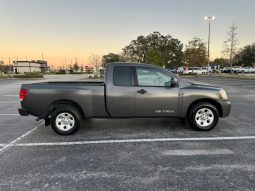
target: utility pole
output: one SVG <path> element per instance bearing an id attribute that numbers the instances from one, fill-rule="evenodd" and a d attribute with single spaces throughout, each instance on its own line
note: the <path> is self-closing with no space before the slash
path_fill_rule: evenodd
<path id="1" fill-rule="evenodd" d="M 64 67 L 65 71 L 67 69 L 66 62 L 66 56 L 65 58 Z"/>
<path id="2" fill-rule="evenodd" d="M 208 76 L 209 74 L 209 70 L 210 56 L 210 37 L 211 33 L 210 35 L 211 31 L 211 20 L 212 22 L 215 18 L 215 16 L 208 16 L 203 18 L 208 21 L 209 25 L 208 32 L 208 57 L 207 70 Z"/>
<path id="3" fill-rule="evenodd" d="M 8 62 L 9 67 L 8 65 L 9 69 L 9 72 L 13 71 L 12 70 L 11 62 L 10 57 L 8 58 L 9 64 Z"/>

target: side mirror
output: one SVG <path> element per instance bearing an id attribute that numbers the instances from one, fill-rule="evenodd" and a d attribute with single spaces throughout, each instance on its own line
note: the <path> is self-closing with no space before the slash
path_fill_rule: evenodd
<path id="1" fill-rule="evenodd" d="M 165 82 L 165 87 L 171 87 L 172 85 L 172 80 Z"/>
<path id="2" fill-rule="evenodd" d="M 174 78 L 172 78 L 171 81 L 171 87 L 175 87 L 178 86 L 178 79 Z"/>

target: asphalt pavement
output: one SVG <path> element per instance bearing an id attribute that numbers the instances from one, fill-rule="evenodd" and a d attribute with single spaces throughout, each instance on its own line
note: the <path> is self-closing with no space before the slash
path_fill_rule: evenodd
<path id="1" fill-rule="evenodd" d="M 0 80 L 0 190 L 255 190 L 255 80 L 245 80 L 215 77 L 193 77 L 188 80 L 203 82 L 221 86 L 226 89 L 232 104 L 231 114 L 226 118 L 221 118 L 218 125 L 213 130 L 206 132 L 196 131 L 188 127 L 180 119 L 94 119 L 86 120 L 82 128 L 75 134 L 71 136 L 59 136 L 49 127 L 45 127 L 42 121 L 36 122 L 32 116 L 22 117 L 18 115 L 17 110 L 20 107 L 18 93 L 21 83 L 30 83 L 43 80 Z"/>

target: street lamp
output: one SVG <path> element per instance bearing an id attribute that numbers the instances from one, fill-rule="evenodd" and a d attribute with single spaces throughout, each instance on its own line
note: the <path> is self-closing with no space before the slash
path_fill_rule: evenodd
<path id="1" fill-rule="evenodd" d="M 211 21 L 213 21 L 215 18 L 215 16 L 207 16 L 203 18 L 208 21 L 209 25 L 208 40 L 208 57 L 207 70 L 208 76 L 209 74 L 209 69 L 210 55 L 210 35 Z"/>

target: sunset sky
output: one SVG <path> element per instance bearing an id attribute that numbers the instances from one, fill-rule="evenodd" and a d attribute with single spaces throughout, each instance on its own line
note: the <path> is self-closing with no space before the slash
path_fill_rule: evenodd
<path id="1" fill-rule="evenodd" d="M 172 0 L 0 0 L 0 60 L 3 59 L 7 64 L 9 56 L 13 60 L 24 60 L 41 59 L 43 51 L 45 60 L 51 65 L 63 65 L 66 59 L 67 65 L 77 57 L 79 64 L 88 64 L 88 56 L 93 53 L 102 55 L 112 52 L 117 53 L 132 40 L 139 35 L 146 35 L 154 31 L 158 31 L 164 35 L 168 34 L 180 40 L 185 44 L 194 37 L 199 37 L 207 41 L 208 29 L 208 24 L 204 19 L 205 16 L 212 15 L 217 17 L 212 23 L 211 38 L 211 59 L 220 56 L 228 27 L 235 22 L 238 28 L 240 47 L 255 42 L 255 16 L 254 12 L 255 4 L 255 0 L 180 0 L 176 1 Z"/>

